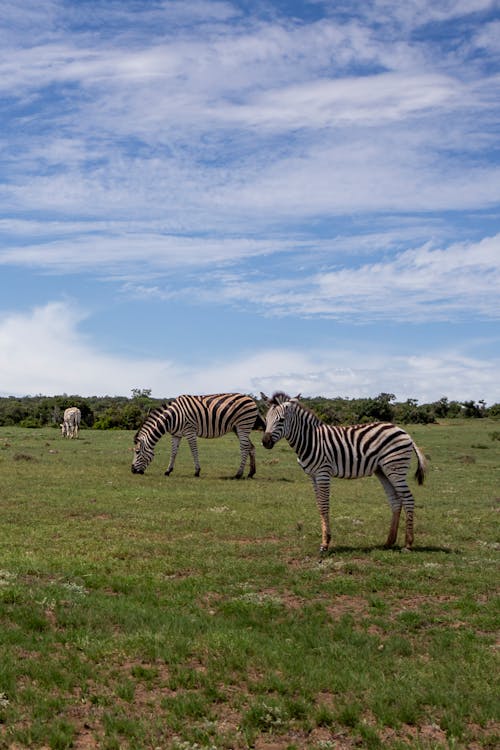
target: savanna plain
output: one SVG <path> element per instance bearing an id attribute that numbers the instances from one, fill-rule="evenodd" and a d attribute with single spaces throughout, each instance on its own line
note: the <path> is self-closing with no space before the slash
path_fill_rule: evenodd
<path id="1" fill-rule="evenodd" d="M 188 446 L 183 441 L 172 476 L 164 477 L 171 439 L 161 439 L 154 460 L 144 476 L 131 475 L 133 432 L 82 430 L 78 440 L 64 440 L 57 429 L 0 427 L 0 748 L 103 749 L 243 750 L 389 748 L 494 750 L 499 744 L 498 625 L 500 470 L 500 421 L 474 419 L 410 426 L 408 430 L 429 459 L 429 472 L 422 488 L 410 477 L 416 500 L 415 545 L 412 553 L 383 549 L 391 514 L 377 479 L 332 482 L 332 552 L 319 559 L 320 524 L 311 486 L 285 441 L 266 452 L 260 444 L 262 433 L 251 433 L 257 449 L 257 474 L 252 480 L 230 481 L 240 461 L 235 435 L 199 443 L 202 475 L 196 479 Z"/>

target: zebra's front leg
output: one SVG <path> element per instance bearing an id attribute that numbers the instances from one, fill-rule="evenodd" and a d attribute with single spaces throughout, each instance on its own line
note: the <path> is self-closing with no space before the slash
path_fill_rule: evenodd
<path id="1" fill-rule="evenodd" d="M 167 469 L 165 472 L 165 476 L 169 476 L 173 471 L 176 457 L 181 439 L 181 436 L 172 436 L 171 447 L 171 452 L 170 461 Z"/>
<path id="2" fill-rule="evenodd" d="M 331 534 L 329 517 L 330 477 L 312 477 L 316 500 L 321 519 L 322 539 L 320 549 L 320 555 L 325 555 L 328 551 L 331 539 Z"/>
<path id="3" fill-rule="evenodd" d="M 249 452 L 250 460 L 250 467 L 248 475 L 248 478 L 252 478 L 255 475 L 256 471 L 255 448 L 255 447 L 251 441 L 249 441 L 250 443 L 250 448 Z"/>

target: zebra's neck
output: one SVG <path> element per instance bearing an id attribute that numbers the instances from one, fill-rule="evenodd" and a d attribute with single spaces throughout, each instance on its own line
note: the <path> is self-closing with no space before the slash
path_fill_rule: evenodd
<path id="1" fill-rule="evenodd" d="M 284 437 L 295 451 L 299 457 L 309 448 L 311 433 L 321 424 L 321 420 L 312 412 L 302 406 L 297 404 L 289 419 Z"/>
<path id="2" fill-rule="evenodd" d="M 153 447 L 168 430 L 169 419 L 168 410 L 167 411 L 151 413 L 143 425 L 141 431 L 147 439 L 150 446 Z"/>

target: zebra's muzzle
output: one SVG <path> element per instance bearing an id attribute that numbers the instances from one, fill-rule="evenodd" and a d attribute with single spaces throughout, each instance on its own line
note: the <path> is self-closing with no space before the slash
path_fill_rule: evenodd
<path id="1" fill-rule="evenodd" d="M 272 434 L 268 432 L 267 432 L 263 434 L 262 442 L 263 446 L 268 449 L 272 449 L 274 445 Z"/>
<path id="2" fill-rule="evenodd" d="M 132 464 L 131 470 L 133 474 L 144 474 L 144 470 L 138 469 L 133 465 Z"/>

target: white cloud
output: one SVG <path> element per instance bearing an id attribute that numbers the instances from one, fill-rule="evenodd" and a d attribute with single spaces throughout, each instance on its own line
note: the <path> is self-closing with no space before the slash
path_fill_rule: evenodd
<path id="1" fill-rule="evenodd" d="M 353 314 L 362 309 L 362 315 L 388 319 L 431 320 L 435 321 L 473 314 L 485 318 L 498 319 L 500 315 L 500 234 L 471 245 L 457 244 L 442 250 L 425 246 L 416 250 L 409 250 L 390 261 L 368 264 L 361 268 L 336 271 L 318 277 L 318 294 L 316 304 L 335 315 L 335 310 Z"/>
<path id="2" fill-rule="evenodd" d="M 192 23 L 198 21 L 205 23 L 209 23 L 215 21 L 221 21 L 229 19 L 240 14 L 236 6 L 229 2 L 221 2 L 217 0 L 170 0 L 161 5 L 158 15 L 162 15 L 170 22 L 180 23 L 185 22 Z"/>
<path id="3" fill-rule="evenodd" d="M 482 124 L 496 120 L 500 80 L 476 75 L 458 56 L 446 66 L 438 65 L 427 45 L 411 44 L 405 35 L 387 40 L 360 20 L 340 23 L 329 18 L 307 24 L 281 20 L 267 22 L 242 15 L 227 21 L 237 8 L 228 3 L 180 2 L 155 7 L 155 13 L 145 13 L 144 27 L 131 44 L 127 34 L 105 39 L 69 31 L 67 25 L 55 23 L 51 34 L 28 46 L 16 43 L 0 52 L 0 85 L 7 99 L 28 108 L 23 118 L 14 109 L 14 125 L 1 149 L 6 179 L 0 190 L 3 209 L 44 211 L 70 217 L 164 218 L 171 229 L 190 232 L 226 225 L 248 228 L 293 216 L 305 218 L 356 211 L 420 211 L 488 207 L 500 201 L 499 165 L 480 157 L 491 147 Z M 482 9 L 489 4 L 479 1 L 457 3 L 403 3 L 414 23 L 432 17 L 447 18 Z M 146 33 L 151 17 L 200 17 L 222 21 L 201 33 L 197 25 L 179 35 L 166 24 L 164 31 L 152 37 Z M 401 12 L 394 1 L 374 6 L 390 17 Z M 455 156 L 458 149 L 475 156 L 474 160 Z M 48 27 L 58 5 L 53 3 L 47 18 Z M 491 44 L 485 30 L 477 44 Z M 129 22 L 140 17 L 129 10 Z M 120 20 L 125 11 L 114 9 Z"/>
<path id="4" fill-rule="evenodd" d="M 24 246 L 14 246 L 0 251 L 0 264 L 37 267 L 57 273 L 66 272 L 91 271 L 96 274 L 112 274 L 124 280 L 130 275 L 135 279 L 142 276 L 154 276 L 160 273 L 169 273 L 174 268 L 193 268 L 237 263 L 243 259 L 279 252 L 289 248 L 291 243 L 279 239 L 263 240 L 238 237 L 224 238 L 200 238 L 133 232 L 116 236 L 98 236 L 89 235 L 73 237 L 69 240 L 60 240 Z M 298 240 L 293 246 L 300 247 Z"/>
<path id="5" fill-rule="evenodd" d="M 500 52 L 500 21 L 496 20 L 482 26 L 475 36 L 474 41 L 477 47 L 481 49 L 486 50 L 491 54 L 499 56 Z"/>
<path id="6" fill-rule="evenodd" d="M 93 235 L 0 251 L 0 264 L 35 267 L 58 274 L 84 272 L 121 282 L 120 295 L 133 299 L 178 300 L 193 305 L 226 305 L 259 310 L 264 316 L 321 317 L 362 322 L 370 320 L 410 322 L 455 321 L 463 319 L 494 320 L 500 318 L 500 234 L 472 243 L 458 243 L 434 248 L 431 243 L 397 252 L 397 238 L 390 234 L 377 236 L 360 238 L 356 266 L 352 262 L 356 244 L 354 237 L 319 242 L 281 239 L 206 238 L 200 239 L 136 233 L 96 240 Z M 283 255 L 279 267 L 268 266 L 266 256 L 273 256 L 272 263 L 278 263 L 277 254 Z"/>
<path id="7" fill-rule="evenodd" d="M 422 26 L 431 22 L 443 22 L 495 8 L 497 4 L 496 0 L 413 0 L 403 3 L 392 0 L 375 0 L 374 4 L 376 13 L 389 16 L 399 20 L 406 26 L 412 28 Z"/>
<path id="8" fill-rule="evenodd" d="M 217 275 L 196 292 L 199 299 L 258 307 L 266 316 L 319 317 L 366 322 L 371 320 L 409 322 L 457 321 L 462 319 L 493 320 L 500 318 L 500 234 L 474 243 L 459 243 L 437 249 L 428 244 L 414 249 L 386 254 L 383 260 L 372 261 L 362 257 L 359 266 L 341 266 L 340 257 L 335 269 L 311 274 L 314 253 L 302 272 L 292 274 L 286 272 L 270 280 L 264 273 L 251 275 L 234 271 Z M 331 252 L 330 267 L 335 261 Z"/>
<path id="9" fill-rule="evenodd" d="M 229 354 L 223 359 L 187 365 L 174 360 L 125 358 L 102 353 L 78 329 L 85 315 L 67 303 L 50 303 L 24 313 L 5 314 L 0 319 L 0 380 L 3 394 L 27 394 L 129 395 L 134 387 L 150 387 L 156 397 L 166 397 L 188 392 L 203 393 L 235 390 L 257 394 L 282 389 L 294 394 L 355 397 L 376 395 L 381 392 L 393 392 L 398 399 L 417 398 L 421 401 L 433 401 L 444 395 L 452 399 L 484 399 L 490 403 L 499 400 L 498 377 L 500 359 L 492 358 L 487 361 L 468 356 L 458 351 L 429 352 L 426 356 L 396 356 L 384 353 L 380 342 L 371 350 L 304 351 L 269 347 L 247 354 Z"/>
<path id="10" fill-rule="evenodd" d="M 146 372 L 158 385 L 163 378 L 167 388 L 170 377 L 175 370 L 171 362 L 149 360 L 139 361 L 108 355 L 95 348 L 77 327 L 87 315 L 67 303 L 55 302 L 24 313 L 11 313 L 0 316 L 0 381 L 3 394 L 32 395 L 37 393 L 48 395 L 63 393 L 85 395 L 129 395 L 133 387 L 142 382 Z"/>
<path id="11" fill-rule="evenodd" d="M 423 123 L 418 131 L 395 129 L 390 132 L 375 129 L 369 133 L 354 129 L 349 133 L 338 133 L 331 142 L 318 139 L 300 154 L 294 153 L 272 161 L 242 183 L 240 187 L 230 184 L 215 192 L 221 205 L 267 217 L 271 214 L 282 219 L 286 216 L 335 216 L 352 212 L 387 212 L 461 210 L 496 206 L 500 200 L 500 167 L 494 163 L 484 166 L 457 160 L 444 163 L 434 159 L 434 136 Z"/>
<path id="12" fill-rule="evenodd" d="M 409 212 L 483 209 L 500 203 L 500 166 L 494 162 L 482 164 L 479 156 L 443 161 L 435 157 L 439 144 L 432 129 L 422 123 L 417 130 L 394 128 L 390 133 L 382 129 L 341 131 L 330 140 L 324 133 L 289 150 L 282 147 L 271 153 L 265 148 L 252 151 L 252 158 L 243 155 L 233 170 L 229 162 L 202 164 L 192 153 L 188 159 L 174 157 L 134 159 L 109 151 L 106 164 L 84 171 L 69 163 L 56 174 L 32 175 L 0 186 L 3 209 L 44 211 L 53 216 L 55 209 L 72 222 L 79 217 L 92 216 L 95 220 L 163 222 L 169 230 L 184 233 L 219 231 L 222 227 L 246 233 L 272 226 L 289 218 L 308 220 L 322 216 L 336 216 L 352 212 Z M 472 137 L 467 147 L 472 151 L 488 145 L 488 137 L 482 134 L 475 146 Z M 450 126 L 448 142 L 458 149 L 458 133 Z"/>
<path id="13" fill-rule="evenodd" d="M 464 98 L 468 97 L 465 87 L 450 77 L 442 75 L 421 75 L 385 73 L 384 74 L 356 77 L 349 76 L 339 79 L 325 79 L 319 78 L 288 86 L 257 93 L 241 105 L 220 105 L 214 115 L 221 120 L 283 131 L 304 127 L 322 128 L 350 124 L 364 124 L 375 125 L 395 120 L 402 120 L 419 112 L 446 106 L 450 109 L 464 104 Z"/>

